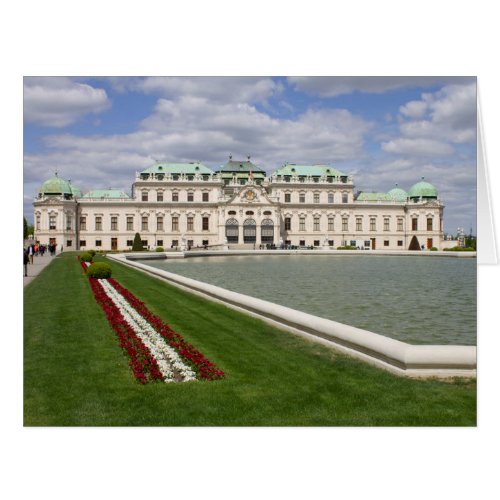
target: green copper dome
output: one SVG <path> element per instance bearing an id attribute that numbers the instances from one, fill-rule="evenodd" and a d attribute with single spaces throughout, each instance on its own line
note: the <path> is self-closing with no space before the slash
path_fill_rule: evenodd
<path id="1" fill-rule="evenodd" d="M 387 193 L 392 200 L 397 201 L 406 201 L 408 197 L 408 193 L 404 190 L 398 187 L 397 183 L 396 186 Z"/>
<path id="2" fill-rule="evenodd" d="M 73 195 L 73 198 L 81 198 L 83 195 L 82 191 L 77 187 L 69 183 L 70 184 L 70 188 Z"/>
<path id="3" fill-rule="evenodd" d="M 57 172 L 52 178 L 48 180 L 43 183 L 40 189 L 40 194 L 49 195 L 72 195 L 73 193 L 72 188 L 69 182 L 59 177 L 58 177 Z"/>
<path id="4" fill-rule="evenodd" d="M 411 187 L 408 193 L 409 198 L 432 198 L 436 199 L 438 195 L 437 189 L 431 184 L 425 181 L 423 176 L 422 180 Z"/>

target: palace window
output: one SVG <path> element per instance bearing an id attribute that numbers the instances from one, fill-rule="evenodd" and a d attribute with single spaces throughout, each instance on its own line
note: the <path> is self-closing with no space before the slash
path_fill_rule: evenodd
<path id="1" fill-rule="evenodd" d="M 190 248 L 194 246 L 194 240 L 187 240 L 187 244 L 188 248 Z"/>
<path id="2" fill-rule="evenodd" d="M 334 245 L 334 240 L 328 240 L 328 245 L 331 247 L 335 246 Z"/>
<path id="3" fill-rule="evenodd" d="M 389 231 L 389 218 L 384 218 L 384 231 Z"/>
<path id="4" fill-rule="evenodd" d="M 299 240 L 299 246 L 303 246 L 301 247 L 305 246 L 305 240 Z"/>
<path id="5" fill-rule="evenodd" d="M 179 231 L 179 218 L 177 216 L 173 216 L 172 219 L 172 231 Z"/>
<path id="6" fill-rule="evenodd" d="M 127 246 L 132 247 L 133 245 L 133 240 L 127 240 L 126 243 Z"/>
<path id="7" fill-rule="evenodd" d="M 416 218 L 412 218 L 412 231 L 416 231 L 418 226 L 418 219 Z"/>
<path id="8" fill-rule="evenodd" d="M 50 215 L 49 218 L 49 229 L 51 230 L 55 230 L 56 228 L 56 215 Z"/>
<path id="9" fill-rule="evenodd" d="M 102 230 L 102 217 L 100 216 L 96 216 L 95 219 L 95 230 L 98 231 Z"/>
<path id="10" fill-rule="evenodd" d="M 141 221 L 141 230 L 143 231 L 147 231 L 148 229 L 148 217 L 146 216 L 142 216 Z"/>
<path id="11" fill-rule="evenodd" d="M 148 247 L 148 241 L 146 240 L 141 240 L 141 243 L 143 248 Z"/>
<path id="12" fill-rule="evenodd" d="M 388 247 L 389 245 L 389 240 L 384 240 L 383 244 L 384 244 L 385 247 Z"/>
<path id="13" fill-rule="evenodd" d="M 72 240 L 68 240 L 67 239 L 66 244 L 67 247 L 71 247 L 72 245 Z"/>
<path id="14" fill-rule="evenodd" d="M 157 191 L 157 202 L 163 202 L 163 191 Z"/>
<path id="15" fill-rule="evenodd" d="M 305 193 L 300 193 L 299 196 L 299 203 L 305 203 Z"/>
<path id="16" fill-rule="evenodd" d="M 342 203 L 348 203 L 348 195 L 347 193 L 343 193 L 342 196 Z"/>
<path id="17" fill-rule="evenodd" d="M 285 229 L 286 231 L 290 231 L 291 229 L 291 219 L 290 217 L 286 217 L 284 221 L 285 223 Z"/>
<path id="18" fill-rule="evenodd" d="M 66 222 L 66 229 L 67 231 L 71 231 L 72 229 L 72 219 L 71 215 L 67 215 Z"/>
<path id="19" fill-rule="evenodd" d="M 157 240 L 156 245 L 159 246 L 163 246 L 163 240 Z"/>
<path id="20" fill-rule="evenodd" d="M 328 203 L 334 203 L 334 194 L 332 193 L 328 193 Z"/>
<path id="21" fill-rule="evenodd" d="M 85 247 L 86 245 L 86 240 L 80 240 L 80 247 Z"/>
<path id="22" fill-rule="evenodd" d="M 36 230 L 40 230 L 40 216 L 38 213 L 36 216 Z"/>
<path id="23" fill-rule="evenodd" d="M 147 202 L 148 200 L 148 192 L 146 191 L 142 191 L 142 200 L 143 202 Z"/>
<path id="24" fill-rule="evenodd" d="M 206 216 L 202 218 L 202 230 L 204 231 L 208 231 L 209 229 L 209 218 L 210 217 Z"/>
<path id="25" fill-rule="evenodd" d="M 208 246 L 209 242 L 209 240 L 202 240 L 202 245 L 204 246 Z"/>
<path id="26" fill-rule="evenodd" d="M 314 246 L 316 247 L 320 246 L 320 240 L 314 240 Z"/>
<path id="27" fill-rule="evenodd" d="M 299 230 L 301 231 L 305 231 L 305 217 L 300 217 L 299 220 Z"/>
<path id="28" fill-rule="evenodd" d="M 320 197 L 319 193 L 314 193 L 313 199 L 314 203 L 319 203 L 320 201 Z"/>
<path id="29" fill-rule="evenodd" d="M 80 230 L 86 230 L 86 217 L 82 216 L 81 218 L 80 216 Z"/>
<path id="30" fill-rule="evenodd" d="M 187 194 L 187 201 L 189 202 L 193 202 L 194 200 L 194 193 L 191 191 L 190 190 Z"/>
<path id="31" fill-rule="evenodd" d="M 174 191 L 176 192 L 172 192 L 172 202 L 178 202 L 179 200 L 179 196 L 178 192 Z"/>
<path id="32" fill-rule="evenodd" d="M 188 217 L 187 218 L 187 231 L 193 231 L 194 229 L 194 217 L 190 216 Z"/>
<path id="33" fill-rule="evenodd" d="M 334 219 L 333 217 L 329 217 L 328 220 L 328 230 L 329 232 L 333 232 L 334 230 Z"/>
<path id="34" fill-rule="evenodd" d="M 342 231 L 348 231 L 348 219 L 347 217 L 343 217 L 342 220 Z"/>
<path id="35" fill-rule="evenodd" d="M 290 203 L 291 201 L 291 193 L 285 193 L 285 203 Z"/>
<path id="36" fill-rule="evenodd" d="M 403 220 L 402 218 L 398 218 L 397 221 L 397 231 L 403 231 Z"/>
<path id="37" fill-rule="evenodd" d="M 371 217 L 370 220 L 370 231 L 376 231 L 376 219 L 375 217 Z"/>
<path id="38" fill-rule="evenodd" d="M 178 240 L 172 240 L 172 247 L 177 247 L 178 245 Z"/>
<path id="39" fill-rule="evenodd" d="M 204 202 L 208 202 L 209 200 L 209 193 L 207 192 L 203 192 L 202 195 L 202 201 Z"/>
<path id="40" fill-rule="evenodd" d="M 433 218 L 427 218 L 427 231 L 432 231 L 433 229 Z"/>
<path id="41" fill-rule="evenodd" d="M 320 231 L 320 218 L 318 217 L 314 217 L 314 231 Z"/>
<path id="42" fill-rule="evenodd" d="M 163 231 L 164 228 L 163 223 L 163 218 L 162 216 L 158 216 L 157 219 L 157 231 Z"/>
<path id="43" fill-rule="evenodd" d="M 403 245 L 403 240 L 398 240 L 397 242 L 397 246 L 398 246 L 402 247 Z"/>
<path id="44" fill-rule="evenodd" d="M 126 225 L 127 231 L 132 231 L 133 229 L 133 217 L 131 216 L 127 216 L 126 221 Z"/>
<path id="45" fill-rule="evenodd" d="M 112 231 L 116 231 L 118 228 L 118 217 L 116 216 L 112 216 L 111 219 L 111 229 Z"/>
<path id="46" fill-rule="evenodd" d="M 101 247 L 102 245 L 102 241 L 100 240 L 95 240 L 95 246 L 97 247 Z"/>
<path id="47" fill-rule="evenodd" d="M 362 219 L 361 217 L 357 217 L 356 220 L 356 231 L 362 231 Z"/>

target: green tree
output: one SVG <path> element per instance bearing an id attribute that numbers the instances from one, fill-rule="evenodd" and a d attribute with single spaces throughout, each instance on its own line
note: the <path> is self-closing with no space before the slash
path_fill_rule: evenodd
<path id="1" fill-rule="evenodd" d="M 139 233 L 136 233 L 134 239 L 132 249 L 134 251 L 143 251 L 143 248 L 141 238 Z"/>
<path id="2" fill-rule="evenodd" d="M 25 217 L 23 217 L 23 239 L 27 239 L 29 235 L 30 236 L 33 236 L 34 234 L 34 226 L 28 224 L 28 223 Z"/>

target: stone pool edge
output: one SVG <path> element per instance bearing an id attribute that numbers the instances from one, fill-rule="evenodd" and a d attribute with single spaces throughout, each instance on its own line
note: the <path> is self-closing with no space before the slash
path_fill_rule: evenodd
<path id="1" fill-rule="evenodd" d="M 164 280 L 177 287 L 261 319 L 274 326 L 328 346 L 396 374 L 411 377 L 475 377 L 477 365 L 477 346 L 437 345 L 413 345 L 372 332 L 316 316 L 196 280 L 141 264 L 128 259 L 126 254 L 108 254 L 107 257 L 130 267 L 137 269 Z"/>

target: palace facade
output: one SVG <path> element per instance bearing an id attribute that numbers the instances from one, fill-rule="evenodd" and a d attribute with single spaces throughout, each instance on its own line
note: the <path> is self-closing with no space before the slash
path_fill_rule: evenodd
<path id="1" fill-rule="evenodd" d="M 230 158 L 216 172 L 200 163 L 176 163 L 160 162 L 136 174 L 130 195 L 119 189 L 95 189 L 84 194 L 72 184 L 57 175 L 43 183 L 34 202 L 35 239 L 43 244 L 54 244 L 67 250 L 93 249 L 100 250 L 130 250 L 135 234 L 139 232 L 144 248 L 185 249 L 201 247 L 220 248 L 270 248 L 286 246 L 335 249 L 340 246 L 352 246 L 373 250 L 417 250 L 443 247 L 443 203 L 439 200 L 437 189 L 423 178 L 406 191 L 396 185 L 386 193 L 374 192 L 356 193 L 352 178 L 329 165 L 321 164 L 309 165 L 285 164 L 270 175 L 249 160 L 237 161 Z"/>

